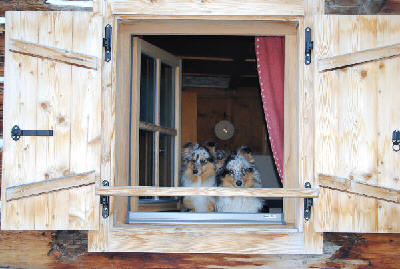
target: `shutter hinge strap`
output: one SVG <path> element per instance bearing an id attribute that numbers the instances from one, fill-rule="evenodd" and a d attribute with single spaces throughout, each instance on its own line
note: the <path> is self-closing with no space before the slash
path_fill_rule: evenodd
<path id="1" fill-rule="evenodd" d="M 21 136 L 53 136 L 53 130 L 21 130 L 19 126 L 18 125 L 14 125 L 11 131 L 11 137 L 14 141 L 18 141 L 19 140 Z"/>
<path id="2" fill-rule="evenodd" d="M 311 208 L 313 204 L 313 198 L 304 198 L 304 217 L 305 221 L 308 221 L 310 219 L 311 215 Z M 311 186 L 310 182 L 306 182 L 305 184 L 305 188 L 311 188 Z"/>
<path id="3" fill-rule="evenodd" d="M 109 196 L 100 196 L 100 203 L 102 206 L 102 215 L 105 219 L 109 217 Z M 103 186 L 109 186 L 109 181 L 105 180 L 102 181 Z"/>
<path id="4" fill-rule="evenodd" d="M 308 65 L 311 63 L 311 52 L 313 48 L 313 42 L 311 39 L 311 28 L 309 27 L 308 26 L 305 30 L 305 64 Z"/>
<path id="5" fill-rule="evenodd" d="M 111 60 L 111 42 L 112 26 L 109 24 L 107 24 L 105 28 L 105 36 L 103 39 L 103 46 L 105 49 L 105 61 L 108 62 Z"/>

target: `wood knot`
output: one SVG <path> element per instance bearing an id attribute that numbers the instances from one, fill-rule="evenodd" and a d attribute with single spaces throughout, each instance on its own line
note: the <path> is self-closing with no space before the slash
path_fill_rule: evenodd
<path id="1" fill-rule="evenodd" d="M 379 69 L 382 69 L 386 66 L 382 63 L 379 64 Z"/>
<path id="2" fill-rule="evenodd" d="M 60 125 L 61 124 L 65 122 L 65 118 L 63 116 L 59 116 L 58 118 L 57 116 L 57 121 Z"/>
<path id="3" fill-rule="evenodd" d="M 49 179 L 50 177 L 49 173 L 45 173 L 44 177 L 46 178 L 44 179 Z"/>
<path id="4" fill-rule="evenodd" d="M 47 110 L 48 107 L 48 103 L 47 102 L 43 102 L 40 104 L 43 110 Z"/>
<path id="5" fill-rule="evenodd" d="M 361 77 L 363 78 L 367 77 L 368 73 L 366 70 L 362 70 L 361 73 Z"/>

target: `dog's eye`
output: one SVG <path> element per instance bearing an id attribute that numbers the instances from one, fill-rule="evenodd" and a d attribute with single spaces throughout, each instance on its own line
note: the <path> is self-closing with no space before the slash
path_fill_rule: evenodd
<path id="1" fill-rule="evenodd" d="M 233 170 L 229 170 L 229 174 L 232 175 L 234 175 L 234 171 Z"/>
<path id="2" fill-rule="evenodd" d="M 194 164 L 196 161 L 195 160 L 191 160 L 192 163 Z"/>
<path id="3" fill-rule="evenodd" d="M 204 165 L 208 162 L 206 160 L 200 160 L 201 165 Z"/>
<path id="4" fill-rule="evenodd" d="M 250 173 L 253 172 L 253 168 L 248 168 L 247 167 L 246 172 Z"/>

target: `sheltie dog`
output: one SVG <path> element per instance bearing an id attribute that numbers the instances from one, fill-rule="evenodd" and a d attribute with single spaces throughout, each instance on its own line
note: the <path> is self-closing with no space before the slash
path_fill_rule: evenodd
<path id="1" fill-rule="evenodd" d="M 186 187 L 216 187 L 216 169 L 214 161 L 214 157 L 207 147 L 200 146 L 196 143 L 188 142 L 183 147 L 183 161 L 181 177 L 181 186 Z M 197 212 L 215 212 L 215 198 L 206 196 L 185 196 L 183 199 L 182 211 Z"/>
<path id="2" fill-rule="evenodd" d="M 213 156 L 215 161 L 216 172 L 217 174 L 221 172 L 223 168 L 225 162 L 229 154 L 223 150 L 219 149 L 218 150 L 215 142 L 206 142 L 204 146 L 206 147 Z"/>
<path id="3" fill-rule="evenodd" d="M 260 175 L 255 166 L 255 162 L 250 149 L 244 146 L 239 148 L 236 154 L 234 153 L 229 156 L 225 162 L 222 171 L 218 174 L 217 179 L 218 185 L 222 187 L 247 188 L 258 188 L 262 186 Z M 216 212 L 255 213 L 259 212 L 263 207 L 264 200 L 262 198 L 254 197 L 217 197 L 216 202 Z"/>

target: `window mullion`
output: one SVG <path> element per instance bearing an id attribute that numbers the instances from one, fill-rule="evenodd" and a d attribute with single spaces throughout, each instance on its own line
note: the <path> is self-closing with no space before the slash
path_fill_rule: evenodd
<path id="1" fill-rule="evenodd" d="M 159 126 L 160 124 L 160 82 L 161 74 L 160 76 L 161 70 L 161 60 L 157 57 L 156 64 L 156 102 L 155 121 L 155 125 Z M 160 132 L 156 130 L 155 134 L 154 157 L 154 186 L 159 187 L 159 163 L 160 141 Z M 159 199 L 159 197 L 155 197 L 155 201 Z"/>

